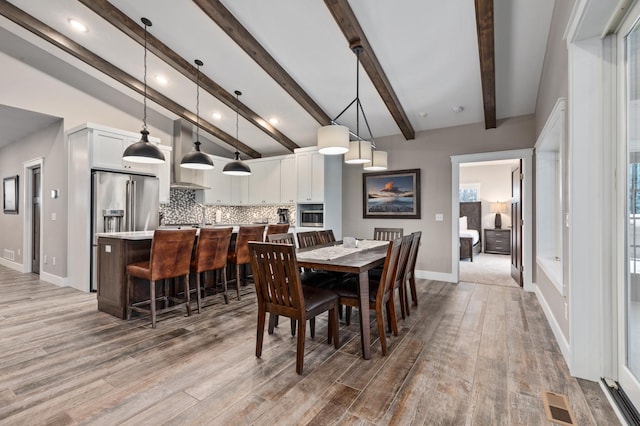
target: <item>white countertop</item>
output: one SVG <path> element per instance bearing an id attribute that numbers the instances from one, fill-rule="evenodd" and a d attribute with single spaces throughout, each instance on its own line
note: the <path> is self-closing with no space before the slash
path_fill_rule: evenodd
<path id="1" fill-rule="evenodd" d="M 119 239 L 134 240 L 139 240 L 152 239 L 154 231 L 133 231 L 131 232 L 124 232 L 102 233 L 96 233 L 96 237 L 103 237 Z"/>

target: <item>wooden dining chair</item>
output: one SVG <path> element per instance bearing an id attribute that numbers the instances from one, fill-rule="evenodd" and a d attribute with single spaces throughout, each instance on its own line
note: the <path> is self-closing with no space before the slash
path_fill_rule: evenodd
<path id="1" fill-rule="evenodd" d="M 330 229 L 328 230 L 324 230 L 316 231 L 316 236 L 318 244 L 325 244 L 333 242 L 337 241 L 336 240 L 333 232 L 334 231 Z"/>
<path id="2" fill-rule="evenodd" d="M 402 319 L 405 319 L 408 312 L 406 309 L 407 301 L 406 289 L 405 285 L 407 268 L 411 246 L 412 244 L 413 236 L 410 234 L 403 237 L 401 241 L 401 247 L 395 276 L 393 289 L 398 291 L 401 314 Z"/>
<path id="3" fill-rule="evenodd" d="M 201 228 L 199 232 L 194 256 L 191 261 L 190 272 L 196 275 L 196 284 L 197 306 L 198 313 L 200 313 L 201 307 L 202 295 L 206 286 L 203 283 L 205 272 L 213 272 L 214 279 L 213 284 L 214 290 L 216 286 L 215 272 L 220 271 L 222 282 L 223 292 L 225 303 L 228 303 L 227 288 L 227 276 L 226 272 L 227 258 L 229 246 L 233 229 L 231 226 L 224 228 Z"/>
<path id="4" fill-rule="evenodd" d="M 338 297 L 333 291 L 307 286 L 303 286 L 300 279 L 299 268 L 296 257 L 295 247 L 288 244 L 256 243 L 252 241 L 249 245 L 250 258 L 255 280 L 258 305 L 257 339 L 256 344 L 256 357 L 260 358 L 262 353 L 265 321 L 267 312 L 295 319 L 300 325 L 297 330 L 296 369 L 297 374 L 302 374 L 303 368 L 306 327 L 306 321 L 328 311 L 329 316 L 328 329 L 328 344 L 333 341 L 335 349 L 339 348 L 338 314 Z"/>
<path id="5" fill-rule="evenodd" d="M 403 228 L 379 228 L 374 228 L 373 239 L 376 240 L 386 240 L 388 241 L 403 237 Z"/>
<path id="6" fill-rule="evenodd" d="M 287 233 L 289 229 L 290 225 L 287 223 L 283 224 L 268 224 L 266 230 L 265 237 L 265 241 L 267 241 L 269 235 L 276 234 L 280 234 Z"/>
<path id="7" fill-rule="evenodd" d="M 383 355 L 386 355 L 387 347 L 384 323 L 383 308 L 385 309 L 387 320 L 387 329 L 392 332 L 396 337 L 398 334 L 397 323 L 393 298 L 393 293 L 396 271 L 401 248 L 401 239 L 396 239 L 389 242 L 381 277 L 379 281 L 370 281 L 370 291 L 369 308 L 375 310 L 376 314 L 376 319 L 380 340 Z M 349 280 L 341 286 L 334 288 L 334 292 L 339 295 L 339 304 L 347 306 L 346 316 L 347 324 L 351 323 L 350 322 L 351 307 L 359 307 L 359 297 L 357 285 L 355 281 Z"/>
<path id="8" fill-rule="evenodd" d="M 301 268 L 300 278 L 303 285 L 322 288 L 332 288 L 336 281 L 335 275 L 325 271 L 317 271 L 305 270 Z M 273 234 L 268 236 L 269 243 L 288 244 L 295 247 L 295 240 L 292 233 L 285 233 L 283 234 Z M 275 328 L 278 324 L 278 316 L 274 314 L 270 314 L 268 333 L 272 334 Z M 291 327 L 291 332 L 292 336 L 295 335 L 296 329 L 296 322 L 292 318 Z M 315 320 L 311 319 L 310 321 L 312 337 L 314 337 L 315 331 Z"/>
<path id="9" fill-rule="evenodd" d="M 242 265 L 248 265 L 250 262 L 248 242 L 253 241 L 262 242 L 265 228 L 265 225 L 252 225 L 250 226 L 240 226 L 237 235 L 234 246 L 230 247 L 227 259 L 228 263 L 235 265 L 235 281 L 237 292 L 237 299 L 241 301 L 240 288 L 241 284 L 240 267 Z M 246 267 L 245 268 L 245 281 L 247 280 Z"/>
<path id="10" fill-rule="evenodd" d="M 185 229 L 183 230 L 154 230 L 149 260 L 134 263 L 127 265 L 126 270 L 128 283 L 127 296 L 128 301 L 134 300 L 136 278 L 147 281 L 149 288 L 149 300 L 127 303 L 127 319 L 131 318 L 132 311 L 151 314 L 152 328 L 156 328 L 156 319 L 158 314 L 185 307 L 188 315 L 191 315 L 189 283 L 190 262 L 197 229 Z M 184 283 L 183 299 L 176 297 L 169 293 L 169 279 L 179 277 Z M 165 283 L 163 296 L 156 297 L 156 283 L 161 280 Z M 157 309 L 157 302 L 163 302 L 164 308 Z"/>
<path id="11" fill-rule="evenodd" d="M 406 279 L 405 284 L 408 283 L 412 301 L 413 306 L 418 306 L 418 301 L 415 280 L 415 269 L 417 258 L 418 251 L 420 243 L 422 231 L 418 231 L 411 234 L 413 237 L 409 257 L 406 274 Z M 409 313 L 408 297 L 406 297 L 406 305 L 407 313 Z M 404 292 L 407 294 L 407 291 Z"/>
<path id="12" fill-rule="evenodd" d="M 301 248 L 306 248 L 314 246 L 319 244 L 318 241 L 317 231 L 309 231 L 307 232 L 299 232 L 296 234 L 298 241 L 298 246 Z"/>

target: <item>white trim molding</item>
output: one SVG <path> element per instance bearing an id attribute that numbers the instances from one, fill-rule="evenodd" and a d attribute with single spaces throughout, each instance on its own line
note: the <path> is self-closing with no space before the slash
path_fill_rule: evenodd
<path id="1" fill-rule="evenodd" d="M 23 247 L 22 268 L 21 272 L 27 273 L 32 272 L 32 267 L 31 263 L 33 248 L 31 234 L 32 228 L 32 197 L 26 195 L 31 193 L 33 185 L 31 173 L 31 170 L 39 167 L 41 176 L 44 176 L 44 160 L 42 156 L 23 162 L 23 174 L 24 178 L 23 193 Z M 41 273 L 43 269 L 42 249 L 43 245 L 44 214 L 42 190 L 41 188 L 40 201 L 41 206 L 40 223 L 40 242 L 39 244 L 41 252 L 39 257 L 40 261 L 39 269 Z"/>
<path id="2" fill-rule="evenodd" d="M 415 277 L 421 279 L 425 279 L 437 281 L 441 281 L 453 283 L 457 283 L 457 280 L 455 280 L 453 274 L 447 273 L 438 272 L 421 270 L 415 270 Z"/>
<path id="3" fill-rule="evenodd" d="M 571 369 L 570 360 L 571 362 L 570 351 L 570 347 L 569 343 L 562 332 L 560 326 L 556 320 L 543 294 L 537 285 L 535 287 L 535 294 L 540 305 L 550 326 L 566 362 Z"/>
<path id="4" fill-rule="evenodd" d="M 15 270 L 19 272 L 23 272 L 23 265 L 19 263 L 0 257 L 0 265 L 2 265 L 11 269 Z"/>

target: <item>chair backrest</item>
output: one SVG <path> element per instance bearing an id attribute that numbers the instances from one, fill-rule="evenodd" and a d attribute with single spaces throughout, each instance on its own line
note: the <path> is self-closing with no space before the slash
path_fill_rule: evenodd
<path id="1" fill-rule="evenodd" d="M 318 244 L 325 244 L 333 242 L 337 241 L 336 240 L 333 231 L 334 230 L 328 229 L 330 230 L 325 230 L 317 231 L 317 238 Z"/>
<path id="2" fill-rule="evenodd" d="M 309 231 L 307 232 L 301 232 L 296 234 L 298 241 L 298 246 L 301 248 L 305 248 L 314 246 L 319 244 L 318 243 L 317 231 Z"/>
<path id="3" fill-rule="evenodd" d="M 272 243 L 285 244 L 289 244 L 294 246 L 295 248 L 295 241 L 294 234 L 292 233 L 280 233 L 278 234 L 271 234 L 267 236 L 268 241 L 266 241 Z"/>
<path id="4" fill-rule="evenodd" d="M 401 249 L 401 245 L 402 240 L 398 238 L 389 242 L 382 272 L 376 296 L 376 303 L 384 303 L 389 299 L 394 287 L 396 271 L 398 265 L 398 261 Z"/>
<path id="5" fill-rule="evenodd" d="M 394 285 L 394 288 L 397 288 L 404 283 L 406 276 L 407 267 L 413 236 L 410 234 L 403 237 L 401 241 L 401 246 L 396 273 Z"/>
<path id="6" fill-rule="evenodd" d="M 388 241 L 403 237 L 403 228 L 379 228 L 374 228 L 373 240 L 386 240 Z"/>
<path id="7" fill-rule="evenodd" d="M 271 224 L 267 225 L 265 239 L 270 235 L 275 234 L 280 234 L 287 233 L 290 225 L 287 223 L 283 224 Z"/>
<path id="8" fill-rule="evenodd" d="M 189 274 L 191 258 L 196 234 L 196 229 L 185 229 L 181 230 L 155 230 L 152 241 L 150 257 L 151 280 L 155 281 L 168 278 L 181 276 Z"/>
<path id="9" fill-rule="evenodd" d="M 253 272 L 259 309 L 263 309 L 267 312 L 271 312 L 304 321 L 305 306 L 295 248 L 293 245 L 284 244 L 250 242 L 249 247 L 251 266 Z"/>
<path id="10" fill-rule="evenodd" d="M 252 225 L 250 226 L 240 226 L 237 235 L 235 246 L 235 263 L 240 264 L 245 264 L 250 262 L 248 243 L 252 241 L 262 242 L 265 228 L 265 225 Z"/>
<path id="11" fill-rule="evenodd" d="M 413 237 L 411 247 L 409 254 L 408 264 L 407 265 L 406 278 L 412 277 L 414 275 L 417 256 L 419 246 L 421 237 L 421 231 L 416 231 L 411 234 Z"/>
<path id="12" fill-rule="evenodd" d="M 201 228 L 198 237 L 195 258 L 192 264 L 192 269 L 196 272 L 200 272 L 214 270 L 222 268 L 227 264 L 227 256 L 231 237 L 233 229 L 232 227 L 226 227 L 224 228 Z"/>

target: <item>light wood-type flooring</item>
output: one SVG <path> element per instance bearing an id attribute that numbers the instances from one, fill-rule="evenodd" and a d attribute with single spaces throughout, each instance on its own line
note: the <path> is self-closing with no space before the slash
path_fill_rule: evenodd
<path id="1" fill-rule="evenodd" d="M 316 339 L 307 339 L 303 376 L 295 374 L 295 339 L 291 337 L 288 320 L 283 320 L 273 336 L 266 335 L 262 359 L 255 358 L 256 304 L 252 285 L 246 288 L 241 302 L 232 297 L 226 306 L 220 296 L 209 299 L 202 313 L 187 317 L 179 311 L 163 315 L 154 331 L 146 318 L 136 318 L 127 322 L 97 311 L 95 295 L 55 286 L 39 280 L 37 275 L 21 274 L 0 265 L 0 425 L 54 425 L 91 424 L 104 425 L 323 424 L 546 425 L 541 396 L 542 389 L 567 394 L 579 425 L 619 424 L 597 384 L 572 378 L 534 295 L 515 288 L 468 283 L 454 284 L 419 279 L 419 306 L 400 324 L 399 337 L 390 337 L 390 354 L 382 358 L 375 323 L 372 327 L 372 360 L 361 359 L 357 324 L 340 328 L 341 349 L 326 344 L 326 315 L 318 320 Z"/>

